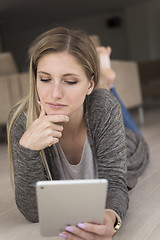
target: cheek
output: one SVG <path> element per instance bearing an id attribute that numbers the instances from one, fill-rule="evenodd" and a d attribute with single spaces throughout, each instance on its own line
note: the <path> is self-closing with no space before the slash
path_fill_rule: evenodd
<path id="1" fill-rule="evenodd" d="M 46 97 L 44 96 L 48 94 L 47 88 L 46 90 L 46 86 L 45 88 L 39 81 L 37 84 L 37 92 L 40 99 L 41 100 Z"/>
<path id="2" fill-rule="evenodd" d="M 73 105 L 79 105 L 83 104 L 84 101 L 87 93 L 87 91 L 84 87 L 84 90 L 82 87 L 81 91 L 79 88 L 76 92 L 76 90 L 71 92 L 72 93 L 68 94 L 68 100 L 71 100 L 69 101 L 75 104 Z"/>
<path id="3" fill-rule="evenodd" d="M 40 97 L 41 93 L 41 87 L 38 81 L 38 79 L 36 83 L 36 84 L 38 96 Z"/>

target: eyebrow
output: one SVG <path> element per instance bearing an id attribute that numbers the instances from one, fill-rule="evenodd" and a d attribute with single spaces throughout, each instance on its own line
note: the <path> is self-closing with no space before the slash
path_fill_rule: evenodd
<path id="1" fill-rule="evenodd" d="M 43 71 L 39 71 L 36 73 L 40 73 L 51 76 L 52 75 L 48 73 Z"/>
<path id="2" fill-rule="evenodd" d="M 78 74 L 74 73 L 67 73 L 63 75 L 64 77 L 71 76 L 75 76 L 80 78 L 80 76 Z M 45 74 L 46 75 L 50 76 L 52 75 L 44 71 L 38 71 L 37 73 Z"/>
<path id="3" fill-rule="evenodd" d="M 73 73 L 68 73 L 63 75 L 64 76 L 72 76 L 81 77 L 77 74 Z"/>

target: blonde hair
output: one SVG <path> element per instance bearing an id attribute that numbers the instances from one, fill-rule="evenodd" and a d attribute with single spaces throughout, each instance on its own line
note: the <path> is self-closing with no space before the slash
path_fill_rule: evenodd
<path id="1" fill-rule="evenodd" d="M 17 104 L 17 108 L 12 118 L 8 123 L 7 129 L 8 135 L 8 153 L 10 164 L 10 172 L 12 181 L 13 183 L 13 161 L 11 141 L 11 131 L 14 123 L 20 114 L 23 112 L 26 114 L 26 129 L 31 125 L 33 121 L 39 117 L 40 112 L 40 108 L 37 102 L 38 98 L 38 94 L 36 86 L 36 82 L 37 68 L 39 60 L 43 55 L 52 52 L 67 52 L 74 56 L 79 62 L 85 71 L 86 75 L 89 80 L 94 79 L 95 87 L 98 83 L 99 75 L 99 62 L 96 50 L 93 44 L 88 35 L 84 32 L 80 30 L 71 29 L 64 27 L 58 27 L 50 30 L 42 34 L 35 39 L 31 45 L 29 49 L 29 57 L 30 61 L 29 78 L 30 86 L 28 95 L 24 98 Z M 41 155 L 42 161 L 49 175 L 49 178 L 51 178 L 51 174 L 50 174 L 43 150 L 41 150 Z"/>

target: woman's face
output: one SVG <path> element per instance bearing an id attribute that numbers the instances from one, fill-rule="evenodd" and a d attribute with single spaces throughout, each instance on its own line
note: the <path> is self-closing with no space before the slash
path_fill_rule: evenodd
<path id="1" fill-rule="evenodd" d="M 93 89 L 94 85 L 94 81 L 88 79 L 86 75 L 84 70 L 75 57 L 70 54 L 66 52 L 62 52 L 58 53 L 49 53 L 45 55 L 39 60 L 37 68 L 37 89 L 41 104 L 42 104 L 45 110 L 47 115 L 51 115 L 64 114 L 68 116 L 77 115 L 78 111 L 82 111 L 83 107 L 83 103 L 85 99 L 86 95 L 89 95 Z"/>

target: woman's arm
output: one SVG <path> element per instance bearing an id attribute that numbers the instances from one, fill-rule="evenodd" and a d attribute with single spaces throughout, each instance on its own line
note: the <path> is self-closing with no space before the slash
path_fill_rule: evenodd
<path id="1" fill-rule="evenodd" d="M 117 100 L 111 93 L 106 90 L 102 89 L 96 89 L 94 93 L 87 98 L 85 109 L 86 109 L 86 119 L 90 144 L 92 150 L 93 156 L 97 164 L 99 178 L 103 178 L 107 179 L 109 183 L 106 204 L 106 208 L 114 210 L 120 217 L 122 220 L 125 215 L 128 208 L 128 191 L 126 183 L 126 147 L 125 134 L 123 120 L 120 106 Z"/>
<path id="2" fill-rule="evenodd" d="M 13 159 L 14 174 L 15 196 L 16 203 L 18 208 L 21 212 L 29 221 L 36 222 L 38 221 L 37 203 L 36 196 L 35 186 L 37 181 L 42 180 L 46 180 L 46 178 L 44 168 L 41 159 L 40 155 L 40 151 L 36 151 L 28 149 L 24 147 L 19 144 L 19 141 L 22 135 L 25 131 L 25 118 L 24 114 L 21 114 L 16 121 L 13 126 L 11 130 L 11 143 Z"/>
<path id="3" fill-rule="evenodd" d="M 40 116 L 32 123 L 30 127 L 26 130 L 26 119 L 25 114 L 21 113 L 14 123 L 11 130 L 11 141 L 14 169 L 15 196 L 17 206 L 19 209 L 27 219 L 34 222 L 38 221 L 37 206 L 35 186 L 37 181 L 46 180 L 45 173 L 41 158 L 40 151 L 53 144 L 59 141 L 63 127 L 55 123 L 60 122 L 64 122 L 69 120 L 67 116 L 63 115 L 58 115 L 50 116 L 46 114 L 42 105 Z"/>
<path id="4" fill-rule="evenodd" d="M 112 209 L 119 215 L 122 220 L 125 215 L 128 208 L 128 191 L 126 183 L 126 170 L 127 172 L 126 163 L 126 146 L 125 133 L 122 116 L 121 109 L 118 101 L 113 101 L 110 109 L 108 108 L 109 115 L 107 112 L 101 118 L 102 120 L 100 125 L 99 123 L 99 130 L 97 133 L 97 144 L 96 149 L 97 147 L 98 170 L 100 178 L 106 178 L 109 182 L 107 198 L 106 203 L 106 209 Z"/>

